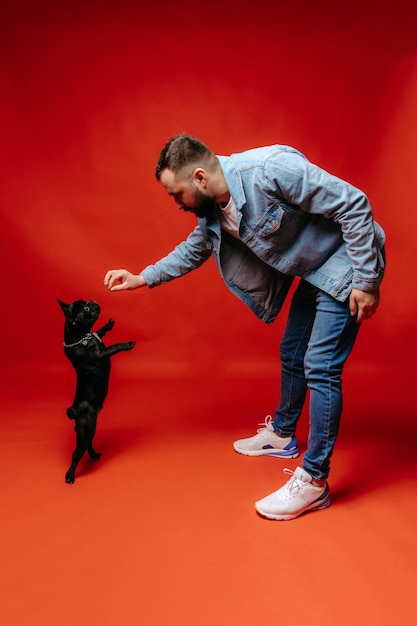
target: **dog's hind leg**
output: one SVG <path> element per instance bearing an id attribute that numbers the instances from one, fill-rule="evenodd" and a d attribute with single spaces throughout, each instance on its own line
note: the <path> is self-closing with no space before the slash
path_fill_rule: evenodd
<path id="1" fill-rule="evenodd" d="M 76 447 L 72 455 L 72 461 L 70 466 L 66 473 L 65 479 L 68 484 L 73 484 L 75 481 L 75 472 L 78 465 L 87 450 L 92 459 L 97 460 L 100 456 L 92 447 L 92 442 L 95 432 L 96 414 L 94 414 L 94 418 L 90 415 L 77 420 L 75 425 L 76 439 Z"/>
<path id="2" fill-rule="evenodd" d="M 95 451 L 92 445 L 91 445 L 87 447 L 87 451 L 90 457 L 93 461 L 97 461 L 100 459 L 101 455 L 102 454 L 96 451 Z"/>
<path id="3" fill-rule="evenodd" d="M 90 457 L 94 461 L 98 461 L 102 455 L 96 451 L 93 447 L 93 441 L 95 434 L 98 414 L 102 407 L 93 413 L 95 414 L 91 418 L 91 425 L 90 438 L 89 442 L 87 446 L 87 451 Z"/>
<path id="4" fill-rule="evenodd" d="M 85 449 L 81 450 L 77 447 L 73 453 L 72 458 L 72 462 L 67 472 L 65 477 L 66 483 L 71 484 L 75 483 L 75 471 L 81 459 L 85 452 Z"/>

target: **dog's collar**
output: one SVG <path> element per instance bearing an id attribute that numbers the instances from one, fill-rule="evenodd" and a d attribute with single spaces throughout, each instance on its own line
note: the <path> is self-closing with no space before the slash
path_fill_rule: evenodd
<path id="1" fill-rule="evenodd" d="M 95 337 L 101 342 L 99 335 L 95 332 L 92 333 L 88 333 L 80 340 L 76 342 L 69 344 L 63 343 L 64 347 L 69 348 L 82 344 L 86 346 L 93 337 L 94 336 Z"/>

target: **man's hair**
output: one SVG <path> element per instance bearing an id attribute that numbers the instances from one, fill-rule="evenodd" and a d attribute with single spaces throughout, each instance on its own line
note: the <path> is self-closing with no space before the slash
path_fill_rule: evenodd
<path id="1" fill-rule="evenodd" d="M 200 140 L 186 133 L 182 133 L 173 136 L 165 145 L 161 152 L 156 166 L 155 175 L 159 181 L 162 170 L 168 168 L 173 171 L 176 175 L 185 168 L 192 166 L 198 167 L 199 166 L 208 168 L 213 166 L 216 158 L 213 152 Z"/>

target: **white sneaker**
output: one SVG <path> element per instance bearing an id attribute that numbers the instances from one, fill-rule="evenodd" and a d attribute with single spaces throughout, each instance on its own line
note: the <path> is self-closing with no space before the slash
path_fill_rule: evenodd
<path id="1" fill-rule="evenodd" d="M 312 484 L 312 477 L 306 472 L 302 468 L 298 467 L 294 472 L 288 469 L 284 469 L 284 473 L 292 475 L 289 481 L 277 491 L 269 495 L 255 503 L 255 507 L 259 514 L 269 519 L 276 520 L 288 520 L 293 519 L 305 512 L 327 508 L 330 504 L 330 497 L 329 488 L 327 482 L 321 487 L 316 486 Z"/>
<path id="2" fill-rule="evenodd" d="M 233 446 L 236 452 L 249 456 L 258 456 L 263 455 L 284 458 L 295 458 L 300 454 L 295 436 L 291 436 L 284 438 L 277 435 L 273 429 L 271 416 L 267 416 L 264 423 L 259 425 L 262 427 L 258 430 L 257 434 L 249 438 L 242 439 L 234 442 Z"/>

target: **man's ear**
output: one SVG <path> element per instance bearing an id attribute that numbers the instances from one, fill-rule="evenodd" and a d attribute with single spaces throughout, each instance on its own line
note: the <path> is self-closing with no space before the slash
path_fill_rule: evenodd
<path id="1" fill-rule="evenodd" d="M 206 170 L 200 167 L 199 167 L 194 170 L 194 171 L 192 175 L 193 181 L 200 185 L 205 189 L 207 188 L 207 175 Z"/>

